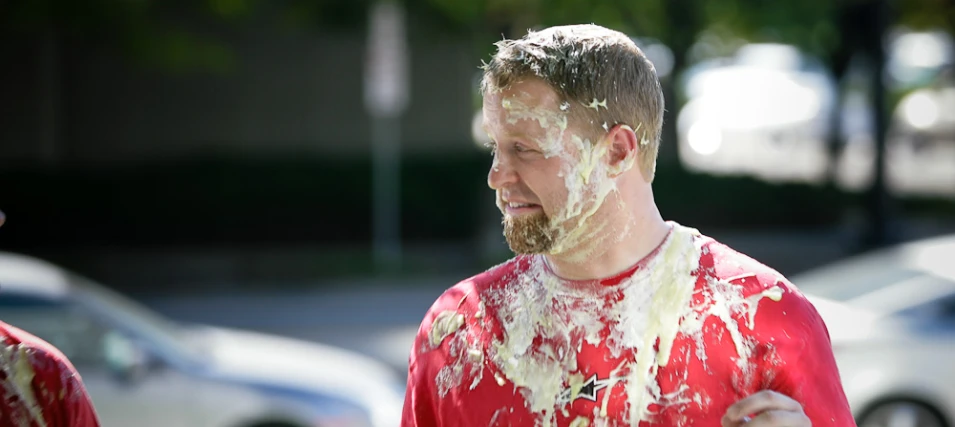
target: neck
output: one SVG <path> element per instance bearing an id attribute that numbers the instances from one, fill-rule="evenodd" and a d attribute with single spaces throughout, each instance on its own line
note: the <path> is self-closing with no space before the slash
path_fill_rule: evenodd
<path id="1" fill-rule="evenodd" d="M 671 227 L 663 219 L 650 194 L 648 203 L 641 203 L 644 209 L 630 209 L 631 203 L 623 203 L 605 218 L 621 218 L 621 220 L 613 221 L 599 237 L 596 245 L 588 248 L 579 248 L 562 253 L 546 255 L 547 261 L 554 273 L 562 278 L 570 280 L 591 280 L 611 277 L 626 270 L 639 262 L 651 253 L 663 241 Z M 588 250 L 588 254 L 580 254 L 581 250 Z"/>

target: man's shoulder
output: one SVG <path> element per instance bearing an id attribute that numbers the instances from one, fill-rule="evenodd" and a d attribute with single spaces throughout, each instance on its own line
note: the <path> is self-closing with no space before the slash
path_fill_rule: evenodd
<path id="1" fill-rule="evenodd" d="M 447 289 L 437 298 L 430 311 L 435 312 L 458 308 L 470 302 L 476 302 L 489 291 L 504 285 L 512 280 L 521 270 L 526 268 L 528 260 L 524 257 L 515 257 L 494 266 L 482 272 L 460 281 Z"/>
<path id="2" fill-rule="evenodd" d="M 0 343 L 7 363 L 26 360 L 30 369 L 26 371 L 32 376 L 33 391 L 27 390 L 18 398 L 33 400 L 41 407 L 47 421 L 47 425 L 57 424 L 55 420 L 68 419 L 71 426 L 99 426 L 97 416 L 79 374 L 70 361 L 59 349 L 43 339 L 24 330 L 0 321 Z"/>
<path id="3" fill-rule="evenodd" d="M 421 355 L 441 347 L 448 337 L 462 330 L 468 330 L 472 325 L 483 324 L 485 307 L 482 297 L 495 288 L 505 283 L 522 268 L 522 260 L 518 257 L 504 262 L 459 282 L 444 291 L 434 302 L 425 314 L 417 333 L 410 361 L 413 365 L 421 363 Z M 433 356 L 442 354 L 440 353 L 429 353 Z"/>
<path id="4" fill-rule="evenodd" d="M 786 322 L 799 318 L 806 319 L 819 317 L 812 303 L 782 274 L 775 269 L 745 254 L 707 236 L 700 236 L 703 249 L 700 264 L 705 273 L 715 281 L 730 284 L 739 292 L 739 296 L 749 302 L 748 314 L 752 316 L 758 304 L 760 313 L 767 314 L 766 318 Z"/>
<path id="5" fill-rule="evenodd" d="M 0 338 L 2 338 L 4 346 L 12 351 L 21 351 L 29 356 L 34 367 L 34 369 L 58 371 L 69 370 L 74 370 L 71 364 L 64 354 L 58 349 L 48 342 L 31 333 L 10 324 L 0 321 Z"/>
<path id="6" fill-rule="evenodd" d="M 57 348 L 43 339 L 24 330 L 0 321 L 0 340 L 2 344 L 3 357 L 8 363 L 20 360 L 26 360 L 39 387 L 52 390 L 58 390 L 73 397 L 83 387 L 76 385 L 80 381 L 80 375 L 67 357 Z"/>
<path id="7" fill-rule="evenodd" d="M 700 238 L 702 247 L 700 265 L 706 274 L 717 280 L 731 282 L 743 286 L 748 292 L 761 292 L 771 287 L 776 286 L 788 285 L 788 280 L 777 270 L 725 244 L 702 234 Z"/>

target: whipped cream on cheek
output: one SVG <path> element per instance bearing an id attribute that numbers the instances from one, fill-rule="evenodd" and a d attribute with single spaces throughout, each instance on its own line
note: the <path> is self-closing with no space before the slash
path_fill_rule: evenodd
<path id="1" fill-rule="evenodd" d="M 583 262 L 593 255 L 594 248 L 603 244 L 606 237 L 614 235 L 622 239 L 628 230 L 607 230 L 608 222 L 596 220 L 594 216 L 603 205 L 608 195 L 617 191 L 616 182 L 610 175 L 603 158 L 607 153 L 608 146 L 603 142 L 595 144 L 576 135 L 570 135 L 570 149 L 562 166 L 562 172 L 567 192 L 567 198 L 564 205 L 551 219 L 551 226 L 559 232 L 550 254 L 568 255 L 570 261 Z"/>

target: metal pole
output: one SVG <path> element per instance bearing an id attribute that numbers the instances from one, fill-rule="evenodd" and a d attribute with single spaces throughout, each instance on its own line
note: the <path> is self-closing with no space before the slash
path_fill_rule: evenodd
<path id="1" fill-rule="evenodd" d="M 392 115 L 381 115 L 373 118 L 372 123 L 373 214 L 373 255 L 376 268 L 381 271 L 400 265 L 401 259 L 400 226 L 400 126 L 399 117 Z"/>
<path id="2" fill-rule="evenodd" d="M 408 101 L 408 50 L 405 33 L 404 12 L 399 2 L 381 1 L 374 4 L 370 12 L 369 25 L 368 54 L 365 72 L 365 103 L 372 119 L 372 242 L 375 267 L 378 272 L 389 272 L 401 265 L 400 220 L 400 119 Z"/>

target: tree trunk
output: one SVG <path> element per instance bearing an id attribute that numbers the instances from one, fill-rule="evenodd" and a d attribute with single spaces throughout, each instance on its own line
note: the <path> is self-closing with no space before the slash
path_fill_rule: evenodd
<path id="1" fill-rule="evenodd" d="M 872 60 L 872 68 L 871 85 L 875 150 L 874 180 L 866 196 L 866 205 L 869 219 L 867 230 L 862 242 L 864 248 L 871 249 L 885 246 L 894 242 L 896 238 L 891 229 L 891 217 L 892 201 L 887 189 L 886 180 L 887 146 L 886 142 L 887 122 L 886 88 L 884 82 L 884 72 L 886 60 L 884 41 L 888 24 L 888 5 L 886 0 L 876 0 L 865 4 L 867 8 L 865 17 L 868 21 L 868 37 L 863 38 L 865 43 L 863 47 Z"/>

